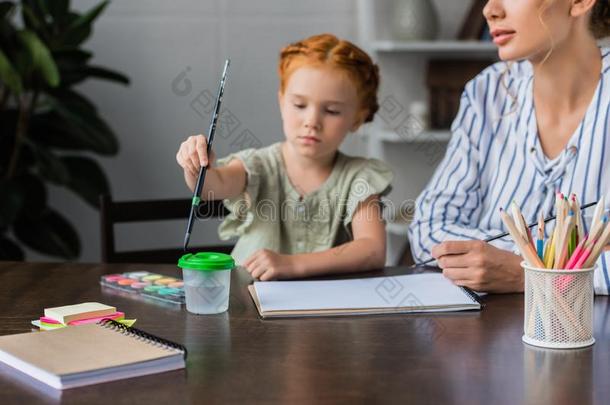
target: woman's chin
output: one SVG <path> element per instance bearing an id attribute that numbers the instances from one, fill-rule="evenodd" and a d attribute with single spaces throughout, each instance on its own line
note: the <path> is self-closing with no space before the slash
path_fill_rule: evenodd
<path id="1" fill-rule="evenodd" d="M 498 55 L 501 60 L 506 62 L 520 60 L 525 59 L 527 55 L 523 52 L 520 52 L 512 47 L 508 46 L 503 46 L 498 48 Z"/>
<path id="2" fill-rule="evenodd" d="M 532 47 L 527 47 L 527 48 L 511 43 L 498 48 L 498 55 L 501 60 L 506 62 L 524 60 L 529 60 L 533 62 L 544 57 L 548 51 L 542 51 L 538 48 Z"/>

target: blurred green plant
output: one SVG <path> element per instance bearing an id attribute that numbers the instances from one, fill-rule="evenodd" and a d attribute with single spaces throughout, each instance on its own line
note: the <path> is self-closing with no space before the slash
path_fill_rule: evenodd
<path id="1" fill-rule="evenodd" d="M 109 184 L 101 167 L 90 155 L 116 156 L 119 148 L 116 136 L 100 116 L 92 102 L 75 90 L 75 86 L 90 78 L 107 80 L 127 85 L 130 79 L 118 72 L 90 64 L 93 54 L 81 46 L 91 35 L 93 23 L 108 5 L 108 0 L 81 14 L 71 9 L 69 0 L 23 0 L 19 1 L 0 1 L 0 260 L 25 260 L 24 246 L 44 254 L 70 260 L 80 255 L 80 239 L 72 224 L 56 210 L 47 204 L 47 185 L 52 184 L 69 189 L 93 207 L 98 207 L 98 194 L 109 193 Z"/>

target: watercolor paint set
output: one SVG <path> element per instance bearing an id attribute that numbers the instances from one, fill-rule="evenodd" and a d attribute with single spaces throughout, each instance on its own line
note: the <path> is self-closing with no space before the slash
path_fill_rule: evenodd
<path id="1" fill-rule="evenodd" d="M 130 296 L 137 297 L 146 298 L 167 303 L 179 304 L 180 305 L 185 303 L 184 283 L 181 279 L 160 274 L 143 271 L 136 271 L 119 274 L 113 274 L 103 275 L 100 279 L 100 284 L 104 287 L 120 291 Z"/>

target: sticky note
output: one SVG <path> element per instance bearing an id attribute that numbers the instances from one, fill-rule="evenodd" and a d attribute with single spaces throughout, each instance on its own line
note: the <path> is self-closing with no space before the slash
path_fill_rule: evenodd
<path id="1" fill-rule="evenodd" d="M 104 316 L 114 314 L 117 308 L 96 302 L 85 302 L 87 303 L 50 308 L 45 308 L 44 313 L 45 317 L 51 318 L 64 324 L 74 321 L 84 319 Z"/>

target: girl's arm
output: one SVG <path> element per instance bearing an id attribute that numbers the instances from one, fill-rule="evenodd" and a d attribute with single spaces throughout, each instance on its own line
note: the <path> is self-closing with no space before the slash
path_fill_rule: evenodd
<path id="1" fill-rule="evenodd" d="M 352 229 L 355 240 L 321 252 L 290 255 L 282 255 L 266 249 L 258 251 L 245 261 L 243 265 L 252 276 L 263 281 L 275 279 L 282 279 L 313 276 L 322 274 L 361 271 L 383 268 L 385 263 L 386 249 L 386 242 L 385 225 L 382 217 L 379 196 L 374 195 L 359 204 L 352 220 Z"/>
<path id="2" fill-rule="evenodd" d="M 182 143 L 176 157 L 178 164 L 183 168 L 185 181 L 192 192 L 195 189 L 200 167 L 210 164 L 207 170 L 203 189 L 200 197 L 204 200 L 216 200 L 235 197 L 242 193 L 246 186 L 247 175 L 243 163 L 237 159 L 232 161 L 224 167 L 218 168 L 211 167 L 214 160 L 214 156 L 213 151 L 208 159 L 207 152 L 207 139 L 202 135 L 192 136 Z"/>

